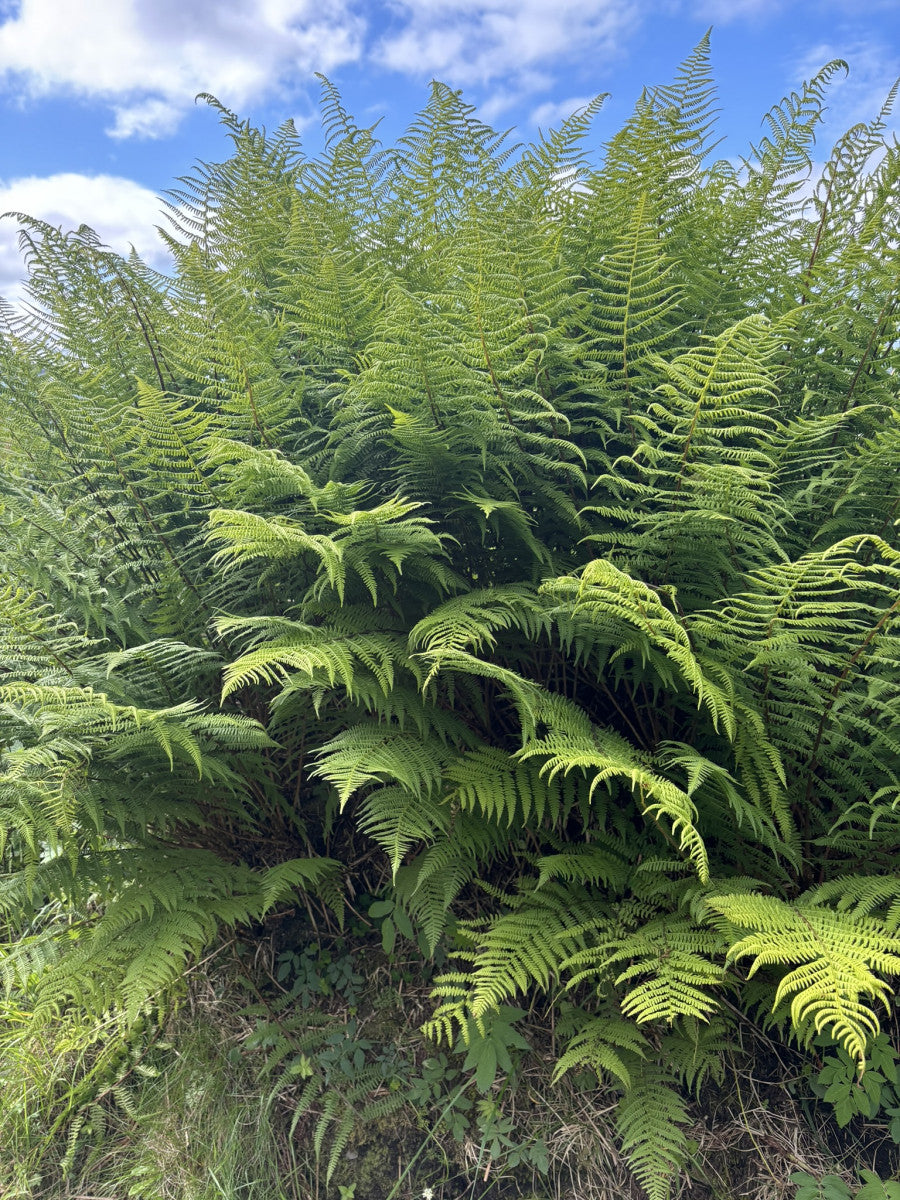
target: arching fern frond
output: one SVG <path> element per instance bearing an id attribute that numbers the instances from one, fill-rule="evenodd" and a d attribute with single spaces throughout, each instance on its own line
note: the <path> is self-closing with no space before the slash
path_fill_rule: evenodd
<path id="1" fill-rule="evenodd" d="M 570 987 L 588 980 L 598 986 L 607 979 L 622 992 L 621 1012 L 640 1024 L 664 1021 L 669 1024 L 682 1016 L 706 1021 L 719 1007 L 712 990 L 725 982 L 724 970 L 713 960 L 726 949 L 720 936 L 693 923 L 667 914 L 624 933 L 614 929 L 602 929 L 587 948 L 566 958 L 562 970 L 571 974 Z"/>
<path id="2" fill-rule="evenodd" d="M 779 981 L 773 1004 L 789 1001 L 792 1021 L 804 1041 L 827 1030 L 864 1069 L 867 1043 L 879 1032 L 879 1022 L 871 1002 L 885 1002 L 892 990 L 880 976 L 900 974 L 900 938 L 874 920 L 864 920 L 846 910 L 838 913 L 804 898 L 791 905 L 777 898 L 757 895 L 723 896 L 709 898 L 708 907 L 725 918 L 737 936 L 727 953 L 730 962 L 752 956 L 751 975 L 767 966 L 792 967 Z"/>

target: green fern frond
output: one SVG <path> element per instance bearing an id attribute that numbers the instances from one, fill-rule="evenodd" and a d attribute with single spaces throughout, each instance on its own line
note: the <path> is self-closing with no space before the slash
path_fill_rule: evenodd
<path id="1" fill-rule="evenodd" d="M 423 739 L 394 725 L 371 722 L 360 722 L 321 746 L 318 753 L 319 763 L 312 774 L 327 780 L 337 791 L 342 808 L 357 791 L 370 784 L 395 781 L 413 796 L 423 795 L 427 797 L 439 787 L 448 748 L 436 737 Z"/>
<path id="2" fill-rule="evenodd" d="M 601 982 L 610 979 L 614 987 L 623 989 L 620 1011 L 640 1024 L 663 1021 L 670 1024 L 678 1018 L 687 1017 L 706 1021 L 719 1006 L 711 991 L 725 982 L 725 972 L 711 957 L 722 953 L 725 947 L 721 937 L 686 920 L 665 915 L 623 935 L 617 932 L 601 931 L 588 948 L 567 957 L 561 967 L 572 975 L 568 986 L 573 987 L 586 980 Z"/>
<path id="3" fill-rule="evenodd" d="M 340 631 L 304 626 L 294 623 L 292 632 L 267 642 L 229 664 L 224 673 L 223 700 L 238 689 L 254 685 L 271 686 L 290 682 L 292 690 L 304 685 L 310 688 L 326 683 L 332 686 L 338 681 L 352 699 L 356 694 L 356 679 L 359 674 L 372 677 L 384 694 L 389 693 L 394 684 L 396 668 L 411 669 L 404 645 L 397 637 L 379 633 L 347 635 Z M 218 623 L 219 632 L 224 632 L 237 628 L 226 620 Z"/>
<path id="4" fill-rule="evenodd" d="M 689 1119 L 684 1104 L 659 1071 L 648 1065 L 633 1080 L 617 1108 L 616 1122 L 621 1144 L 631 1168 L 650 1200 L 668 1200 L 677 1174 L 688 1159 L 689 1147 L 684 1131 Z"/>
<path id="5" fill-rule="evenodd" d="M 554 826 L 574 807 L 576 800 L 576 786 L 574 781 L 560 776 L 550 780 L 535 764 L 522 761 L 497 748 L 485 746 L 468 751 L 448 765 L 444 777 L 449 787 L 447 803 L 458 804 L 467 811 L 480 812 L 487 820 L 512 826 L 516 824 L 547 823 Z"/>
<path id="6" fill-rule="evenodd" d="M 566 777 L 573 772 L 583 773 L 589 779 L 588 797 L 592 800 L 597 789 L 621 781 L 635 798 L 642 813 L 655 823 L 663 816 L 670 821 L 675 844 L 690 857 L 701 880 L 708 878 L 708 851 L 695 825 L 696 810 L 690 796 L 673 782 L 654 771 L 648 756 L 638 751 L 624 738 L 614 732 L 593 725 L 574 706 L 557 704 L 543 715 L 549 730 L 545 737 L 529 739 L 517 754 L 524 762 L 537 757 L 542 759 L 541 770 L 550 783 L 559 776 Z"/>
<path id="7" fill-rule="evenodd" d="M 813 889 L 809 894 L 809 899 L 817 905 L 833 905 L 836 912 L 849 912 L 861 918 L 874 914 L 881 925 L 889 934 L 896 934 L 900 928 L 900 881 L 897 877 L 865 876 L 852 876 L 842 875 Z"/>
<path id="8" fill-rule="evenodd" d="M 631 1021 L 609 1014 L 587 1017 L 582 1028 L 569 1041 L 555 1068 L 554 1078 L 558 1080 L 565 1072 L 587 1068 L 594 1071 L 600 1080 L 608 1076 L 618 1080 L 626 1089 L 632 1086 L 632 1078 L 629 1064 L 646 1056 L 649 1046 L 641 1031 Z"/>
<path id="9" fill-rule="evenodd" d="M 471 971 L 465 975 L 468 988 L 465 1001 L 467 1010 L 476 1021 L 505 1001 L 523 992 L 534 982 L 547 991 L 558 972 L 567 951 L 582 944 L 581 926 L 590 919 L 591 905 L 587 895 L 553 882 L 546 882 L 540 889 L 524 886 L 516 896 L 505 897 L 507 911 L 486 920 L 459 922 L 456 935 L 463 947 L 455 955 L 472 963 Z M 442 983 L 440 978 L 437 982 L 438 994 Z"/>
<path id="10" fill-rule="evenodd" d="M 670 1073 L 680 1078 L 698 1099 L 705 1084 L 709 1078 L 720 1084 L 726 1075 L 725 1056 L 733 1051 L 732 1029 L 729 1022 L 722 1016 L 714 1017 L 704 1021 L 691 1017 L 684 1017 L 677 1020 L 672 1029 L 661 1039 L 660 1056 Z"/>
<path id="11" fill-rule="evenodd" d="M 396 147 L 382 147 L 322 78 L 324 151 L 307 160 L 291 123 L 267 134 L 211 99 L 230 147 L 223 161 L 198 165 L 168 197 L 170 274 L 112 253 L 88 226 L 70 233 L 19 217 L 29 290 L 20 310 L 0 306 L 0 926 L 0 966 L 18 1022 L 104 1011 L 123 1023 L 174 994 L 184 973 L 228 928 L 257 941 L 304 888 L 342 920 L 344 896 L 382 895 L 410 943 L 438 963 L 462 953 L 436 985 L 432 1033 L 477 1044 L 517 997 L 564 1017 L 562 1070 L 585 1067 L 626 1088 L 618 1123 L 639 1183 L 662 1200 L 687 1157 L 685 1094 L 721 1077 L 737 1008 L 772 1010 L 768 1031 L 807 1044 L 821 1030 L 863 1064 L 900 962 L 895 862 L 900 826 L 900 600 L 897 266 L 900 152 L 889 137 L 892 103 L 842 137 L 811 187 L 813 145 L 839 61 L 770 110 L 763 139 L 740 161 L 712 162 L 715 97 L 706 35 L 667 86 L 645 89 L 625 127 L 594 156 L 585 141 L 599 98 L 522 154 L 442 83 Z M 357 1120 L 399 1102 L 363 1050 L 354 1087 L 341 1091 L 310 1063 L 333 1032 L 311 1020 L 285 1035 L 268 1016 L 259 1044 L 274 1104 L 288 1087 L 329 1180 Z M 86 1104 L 57 1139 L 69 1164 L 106 1107 Z M 559 999 L 566 986 L 600 993 L 590 1008 Z"/>
<path id="12" fill-rule="evenodd" d="M 806 1042 L 824 1030 L 834 1037 L 864 1069 L 867 1043 L 879 1033 L 879 1020 L 869 1003 L 885 1003 L 892 990 L 875 972 L 891 975 L 900 973 L 900 939 L 876 921 L 862 919 L 846 911 L 839 914 L 806 899 L 791 905 L 774 897 L 744 895 L 711 897 L 706 903 L 713 911 L 722 915 L 739 936 L 728 951 L 729 962 L 753 956 L 750 975 L 767 966 L 793 967 L 781 979 L 775 992 L 774 1007 L 789 999 L 792 1023 Z"/>
<path id="13" fill-rule="evenodd" d="M 357 826 L 376 841 L 389 856 L 392 874 L 395 878 L 410 849 L 419 842 L 432 842 L 440 835 L 449 833 L 450 813 L 447 807 L 434 801 L 426 794 L 399 786 L 386 786 L 370 792 L 361 803 L 357 817 Z"/>
<path id="14" fill-rule="evenodd" d="M 470 591 L 446 601 L 414 626 L 409 635 L 409 649 L 435 656 L 436 660 L 446 651 L 465 651 L 477 654 L 496 645 L 495 632 L 511 628 L 520 629 L 535 641 L 549 626 L 545 613 L 533 589 L 521 585 Z"/>
<path id="15" fill-rule="evenodd" d="M 696 694 L 698 703 L 707 709 L 715 727 L 721 724 L 726 734 L 733 735 L 735 723 L 730 685 L 726 674 L 711 661 L 705 662 L 695 654 L 687 624 L 663 602 L 666 598 L 673 604 L 671 593 L 648 585 L 630 576 L 608 560 L 595 559 L 582 572 L 580 578 L 563 578 L 547 582 L 541 590 L 563 603 L 562 612 L 578 618 L 587 618 L 599 636 L 611 648 L 610 663 L 629 654 L 650 662 L 662 681 L 670 686 L 679 677 Z"/>
<path id="16" fill-rule="evenodd" d="M 341 591 L 344 578 L 341 549 L 332 539 L 326 536 L 306 533 L 299 524 L 282 520 L 271 520 L 249 512 L 219 509 L 210 514 L 210 543 L 223 543 L 223 548 L 217 552 L 218 560 L 224 564 L 236 564 L 259 558 L 270 560 L 291 559 L 309 551 L 317 557 L 330 583 Z"/>

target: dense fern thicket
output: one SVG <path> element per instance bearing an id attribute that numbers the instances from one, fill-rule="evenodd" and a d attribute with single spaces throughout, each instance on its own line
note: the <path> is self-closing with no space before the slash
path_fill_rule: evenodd
<path id="1" fill-rule="evenodd" d="M 266 135 L 216 105 L 233 148 L 226 162 L 199 165 L 170 196 L 166 238 L 175 262 L 171 278 L 107 251 L 87 228 L 68 235 L 21 216 L 30 301 L 6 315 L 0 349 L 1 547 L 0 562 L 0 921 L 7 1027 L 34 1033 L 84 1012 L 122 1028 L 148 1019 L 225 929 L 262 940 L 279 912 L 372 915 L 387 947 L 407 935 L 438 967 L 429 1037 L 493 1048 L 495 1078 L 498 1019 L 522 1006 L 565 1015 L 558 1070 L 619 1089 L 618 1136 L 648 1197 L 661 1200 L 688 1156 L 685 1097 L 725 1073 L 741 1021 L 764 1026 L 774 1041 L 821 1048 L 861 1070 L 893 1010 L 891 979 L 900 972 L 900 576 L 897 382 L 900 148 L 886 133 L 893 94 L 874 121 L 853 127 L 813 173 L 814 140 L 836 62 L 769 112 L 761 139 L 740 165 L 715 159 L 714 95 L 705 40 L 668 86 L 645 92 L 625 127 L 594 153 L 600 98 L 534 145 L 518 148 L 442 84 L 394 148 L 356 125 L 324 82 L 325 153 L 307 159 L 291 126 Z"/>

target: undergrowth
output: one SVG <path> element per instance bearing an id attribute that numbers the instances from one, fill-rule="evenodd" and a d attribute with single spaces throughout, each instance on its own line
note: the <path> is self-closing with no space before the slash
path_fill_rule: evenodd
<path id="1" fill-rule="evenodd" d="M 583 1013 L 536 1008 L 509 1012 L 513 1033 L 494 1040 L 511 1058 L 486 1070 L 469 1043 L 442 1050 L 421 1035 L 420 1024 L 429 1010 L 429 984 L 410 948 L 386 955 L 360 923 L 349 936 L 335 928 L 292 927 L 306 939 L 279 952 L 285 929 L 279 921 L 268 949 L 230 941 L 186 979 L 176 1006 L 127 1028 L 51 1021 L 40 1042 L 24 1043 L 7 1025 L 2 1042 L 0 1138 L 7 1151 L 0 1163 L 0 1195 L 20 1200 L 264 1200 L 490 1200 L 609 1200 L 642 1194 L 622 1144 L 618 1088 L 598 1088 L 579 1074 L 555 1080 L 553 1062 Z M 688 1193 L 697 1200 L 776 1200 L 897 1200 L 889 1180 L 900 1164 L 900 1145 L 884 1111 L 836 1138 L 829 1108 L 807 1063 L 747 1022 L 723 1049 L 730 1069 L 686 1099 L 688 1154 L 682 1164 Z M 11 1103 L 13 1080 L 20 1087 L 27 1068 L 31 1084 L 18 1103 Z M 679 1041 L 657 1047 L 661 1059 L 683 1052 Z"/>

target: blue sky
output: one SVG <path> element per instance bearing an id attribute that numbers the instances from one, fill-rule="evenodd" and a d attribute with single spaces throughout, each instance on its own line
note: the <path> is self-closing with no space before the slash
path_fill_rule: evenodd
<path id="1" fill-rule="evenodd" d="M 330 76 L 361 124 L 382 118 L 382 137 L 390 142 L 424 103 L 431 77 L 463 89 L 483 118 L 499 128 L 516 127 L 516 140 L 527 140 L 600 92 L 612 93 L 596 123 L 592 143 L 597 147 L 619 127 L 645 84 L 665 83 L 711 24 L 720 102 L 721 155 L 737 158 L 760 133 L 760 118 L 768 108 L 833 56 L 848 60 L 851 74 L 833 88 L 822 156 L 828 136 L 875 112 L 900 70 L 900 0 L 301 0 L 0 0 L 0 211 L 18 208 L 68 228 L 87 222 L 118 250 L 133 244 L 152 262 L 165 265 L 152 227 L 159 221 L 157 196 L 197 159 L 221 159 L 228 149 L 212 110 L 194 103 L 196 93 L 207 90 L 256 123 L 272 127 L 293 116 L 313 154 L 319 146 L 316 70 Z M 0 292 L 14 296 L 21 271 L 13 221 L 0 224 Z"/>

